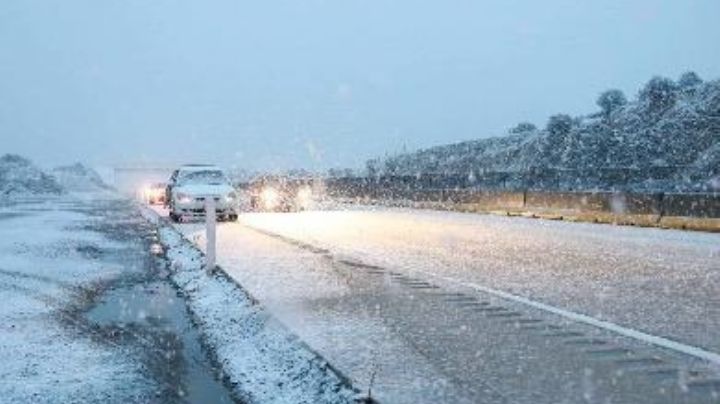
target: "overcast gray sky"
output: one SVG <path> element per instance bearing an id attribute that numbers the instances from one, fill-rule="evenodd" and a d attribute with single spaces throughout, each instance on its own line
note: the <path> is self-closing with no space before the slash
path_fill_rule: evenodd
<path id="1" fill-rule="evenodd" d="M 616 86 L 631 96 L 655 73 L 675 78 L 685 70 L 696 70 L 704 79 L 720 78 L 720 0 L 481 1 L 477 0 L 288 0 L 284 1 L 198 0 L 1 0 L 0 5 L 0 153 L 21 153 L 46 166 L 80 160 L 95 165 L 143 162 L 207 161 L 253 169 L 300 167 L 319 169 L 337 166 L 361 166 L 367 158 L 397 151 L 501 134 L 521 119 L 544 125 L 548 115 L 559 112 L 578 114 L 592 112 L 598 92 Z"/>

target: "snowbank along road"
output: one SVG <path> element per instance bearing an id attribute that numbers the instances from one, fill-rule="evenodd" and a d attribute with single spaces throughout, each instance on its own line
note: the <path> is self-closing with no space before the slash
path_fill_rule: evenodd
<path id="1" fill-rule="evenodd" d="M 718 402 L 720 398 L 720 235 L 509 218 L 441 212 L 359 209 L 347 211 L 323 211 L 285 214 L 251 213 L 242 215 L 239 223 L 221 224 L 218 231 L 218 261 L 224 270 L 252 293 L 294 332 L 352 379 L 356 386 L 387 402 L 668 402 Z M 180 224 L 175 227 L 203 247 L 203 224 Z"/>

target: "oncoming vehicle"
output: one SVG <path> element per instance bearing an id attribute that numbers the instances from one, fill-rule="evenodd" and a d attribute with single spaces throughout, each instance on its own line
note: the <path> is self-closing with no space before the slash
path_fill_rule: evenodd
<path id="1" fill-rule="evenodd" d="M 166 204 L 166 183 L 153 183 L 148 187 L 144 189 L 143 193 L 143 197 L 146 202 L 152 205 L 159 204 Z"/>
<path id="2" fill-rule="evenodd" d="M 285 212 L 301 210 L 305 210 L 309 208 L 313 199 L 313 194 L 311 185 L 309 181 L 292 179 L 279 176 L 264 176 L 251 181 L 248 188 L 251 209 L 258 211 L 280 211 Z"/>
<path id="3" fill-rule="evenodd" d="M 192 219 L 205 216 L 205 206 L 207 198 L 213 198 L 215 202 L 216 213 L 219 220 L 227 220 L 234 221 L 238 220 L 237 197 L 235 190 L 221 169 L 212 165 L 185 165 L 173 172 L 166 190 L 167 206 L 169 210 L 169 217 L 175 222 L 187 219 Z"/>

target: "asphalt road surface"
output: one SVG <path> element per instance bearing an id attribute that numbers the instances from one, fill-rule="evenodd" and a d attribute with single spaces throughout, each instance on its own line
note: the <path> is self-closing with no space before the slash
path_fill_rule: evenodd
<path id="1" fill-rule="evenodd" d="M 355 384 L 385 402 L 512 402 L 531 403 L 590 402 L 715 403 L 720 401 L 720 235 L 429 211 L 358 208 L 347 210 L 288 213 L 247 213 L 236 223 L 222 223 L 218 229 L 218 263 L 310 345 L 351 378 Z M 179 224 L 176 228 L 203 246 L 203 225 Z"/>

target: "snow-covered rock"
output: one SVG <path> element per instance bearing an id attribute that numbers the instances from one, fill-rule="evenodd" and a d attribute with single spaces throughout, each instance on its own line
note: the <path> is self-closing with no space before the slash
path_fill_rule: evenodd
<path id="1" fill-rule="evenodd" d="M 62 186 L 51 176 L 45 173 L 37 167 L 29 160 L 21 156 L 12 154 L 6 154 L 0 158 L 0 196 L 19 196 L 28 195 L 59 194 L 63 192 Z"/>
<path id="2" fill-rule="evenodd" d="M 104 183 L 101 177 L 96 171 L 91 168 L 87 167 L 80 163 L 66 166 L 61 166 L 54 168 L 52 172 L 57 181 L 68 191 L 85 192 L 89 192 L 109 189 L 110 187 Z"/>

